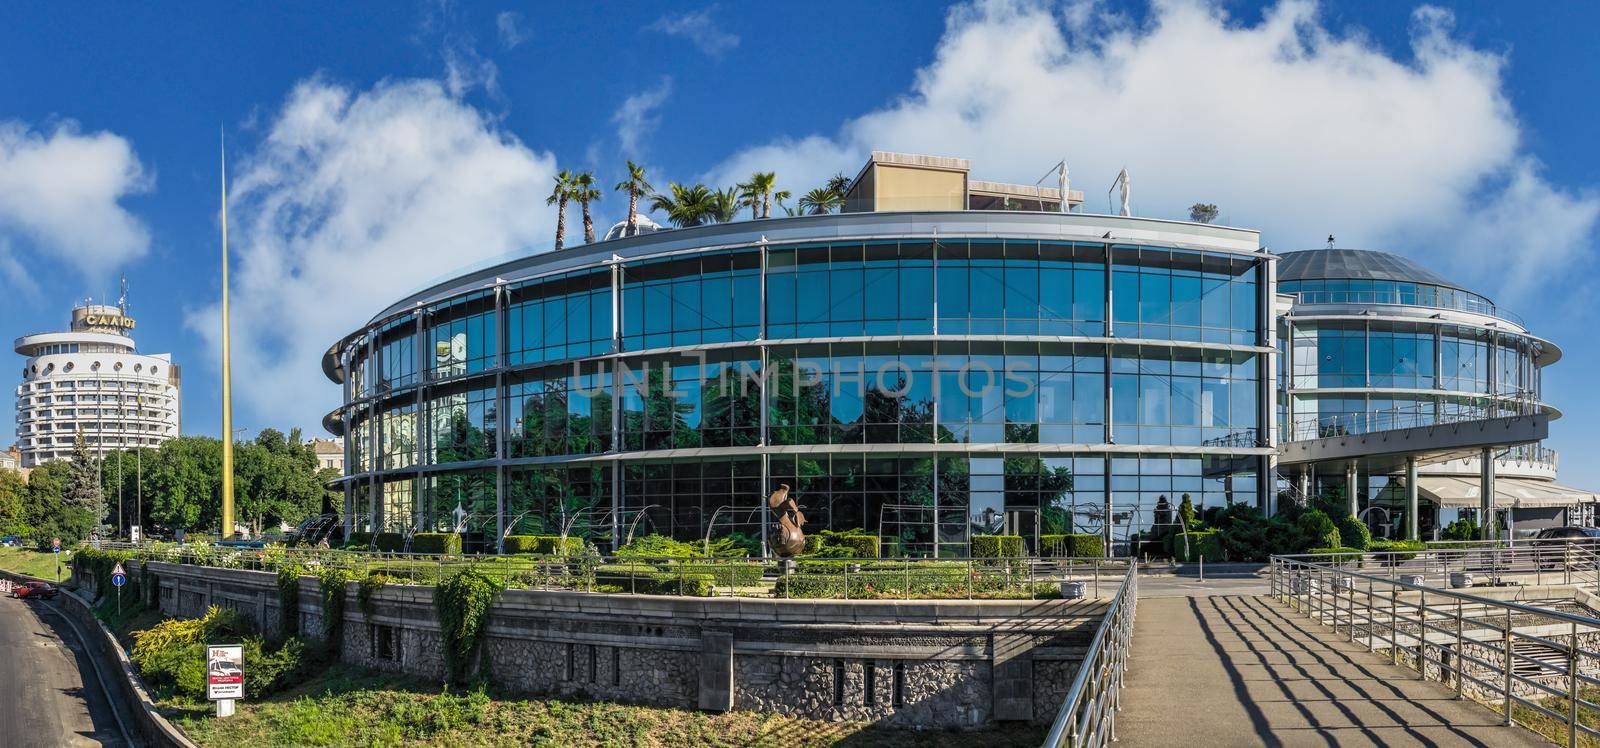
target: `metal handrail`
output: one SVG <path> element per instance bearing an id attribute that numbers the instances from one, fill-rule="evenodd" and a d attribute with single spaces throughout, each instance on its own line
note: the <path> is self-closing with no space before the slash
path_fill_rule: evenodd
<path id="1" fill-rule="evenodd" d="M 1528 326 L 1521 316 L 1490 303 L 1475 302 L 1469 299 L 1461 299 L 1453 303 L 1423 303 L 1421 295 L 1413 295 L 1416 300 L 1408 303 L 1399 291 L 1325 291 L 1293 291 L 1297 298 L 1297 303 L 1309 305 L 1328 304 L 1364 304 L 1388 306 L 1416 307 L 1465 311 L 1508 320 L 1527 330 Z M 1309 312 L 1302 312 L 1300 316 L 1313 316 Z"/>
<path id="2" fill-rule="evenodd" d="M 1316 562 L 1300 557 L 1273 556 L 1271 564 L 1271 595 L 1356 643 L 1365 643 L 1369 651 L 1385 653 L 1393 663 L 1415 669 L 1421 677 L 1453 686 L 1457 698 L 1470 698 L 1498 710 L 1507 726 L 1520 722 L 1570 746 L 1577 745 L 1580 734 L 1600 739 L 1600 731 L 1583 724 L 1600 717 L 1600 705 L 1585 699 L 1585 694 L 1600 686 L 1600 679 L 1584 673 L 1600 660 L 1600 652 L 1584 648 L 1579 636 L 1600 633 L 1600 618 L 1430 586 L 1350 569 L 1343 565 L 1363 558 Z M 1591 543 L 1575 543 L 1531 548 L 1537 564 L 1541 555 L 1558 557 L 1564 565 L 1575 560 L 1589 571 L 1600 569 L 1600 557 Z M 1498 548 L 1467 551 L 1494 556 L 1529 556 L 1530 549 Z M 1562 724 L 1564 735 L 1556 735 L 1532 716 L 1543 715 Z"/>
<path id="3" fill-rule="evenodd" d="M 1115 725 L 1131 645 L 1134 620 L 1136 616 L 1138 569 L 1131 563 L 1120 588 L 1094 635 L 1085 658 L 1078 670 L 1054 722 L 1043 743 L 1044 748 L 1102 746 L 1116 740 Z"/>
<path id="4" fill-rule="evenodd" d="M 1455 423 L 1532 414 L 1538 411 L 1538 403 L 1530 399 L 1506 399 L 1501 397 L 1494 406 L 1465 406 L 1439 412 L 1432 403 L 1419 404 L 1394 408 L 1328 415 L 1308 414 L 1296 417 L 1290 430 L 1289 441 L 1298 441 L 1410 428 L 1445 425 Z"/>

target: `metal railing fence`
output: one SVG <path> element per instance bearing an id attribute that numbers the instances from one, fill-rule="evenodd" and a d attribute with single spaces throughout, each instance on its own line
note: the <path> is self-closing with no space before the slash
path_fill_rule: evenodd
<path id="1" fill-rule="evenodd" d="M 1271 595 L 1353 643 L 1365 645 L 1369 651 L 1387 655 L 1394 664 L 1414 669 L 1421 678 L 1451 686 L 1457 698 L 1470 698 L 1497 710 L 1506 725 L 1521 724 L 1565 745 L 1600 745 L 1600 650 L 1600 618 L 1416 583 L 1416 577 L 1379 575 L 1355 570 L 1356 558 L 1338 564 L 1278 556 L 1271 563 Z M 1462 551 L 1506 556 L 1523 549 L 1498 548 Z"/>
<path id="2" fill-rule="evenodd" d="M 1539 405 L 1530 399 L 1499 399 L 1489 405 L 1453 405 L 1449 408 L 1439 409 L 1432 402 L 1387 409 L 1335 414 L 1308 414 L 1296 416 L 1287 440 L 1298 441 L 1458 423 L 1538 413 Z"/>
<path id="3" fill-rule="evenodd" d="M 1076 557 L 971 557 L 912 560 L 892 558 L 802 558 L 789 562 L 739 558 L 676 558 L 586 555 L 568 556 L 524 554 L 446 555 L 304 548 L 244 548 L 215 545 L 132 544 L 106 541 L 98 544 L 99 549 L 129 551 L 135 559 L 179 564 L 275 572 L 290 565 L 313 575 L 327 569 L 343 569 L 360 580 L 380 573 L 392 583 L 434 585 L 470 568 L 507 588 L 660 595 L 821 599 L 1043 599 L 1064 595 L 1063 584 L 1081 582 L 1084 596 L 1097 597 L 1132 567 L 1128 560 Z"/>
<path id="4" fill-rule="evenodd" d="M 1395 579 L 1408 577 L 1418 584 L 1439 587 L 1471 586 L 1477 584 L 1500 586 L 1514 583 L 1524 585 L 1574 585 L 1600 594 L 1600 540 L 1521 540 L 1511 541 L 1440 541 L 1427 543 L 1425 549 L 1355 553 L 1283 555 L 1272 556 L 1271 564 L 1293 561 L 1327 566 L 1348 571 L 1362 570 Z"/>
<path id="5" fill-rule="evenodd" d="M 1131 647 L 1138 595 L 1138 569 L 1130 566 L 1104 618 L 1098 627 L 1055 720 L 1043 744 L 1047 748 L 1087 746 L 1097 748 L 1116 740 L 1115 725 Z"/>

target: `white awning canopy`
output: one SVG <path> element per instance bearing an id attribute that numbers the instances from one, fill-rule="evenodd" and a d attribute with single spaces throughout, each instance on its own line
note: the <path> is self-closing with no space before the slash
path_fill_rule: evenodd
<path id="1" fill-rule="evenodd" d="M 1583 503 L 1600 502 L 1600 494 L 1539 480 L 1507 477 L 1495 479 L 1496 506 L 1502 508 L 1564 507 Z M 1448 508 L 1476 508 L 1480 506 L 1480 484 L 1477 479 L 1445 476 L 1423 476 L 1418 479 L 1419 497 Z"/>

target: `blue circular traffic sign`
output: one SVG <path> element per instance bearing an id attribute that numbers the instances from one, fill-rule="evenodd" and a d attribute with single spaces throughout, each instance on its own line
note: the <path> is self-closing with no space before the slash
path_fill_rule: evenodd
<path id="1" fill-rule="evenodd" d="M 114 573 L 111 580 L 114 586 L 119 587 L 124 586 L 126 579 L 125 574 L 119 573 Z"/>

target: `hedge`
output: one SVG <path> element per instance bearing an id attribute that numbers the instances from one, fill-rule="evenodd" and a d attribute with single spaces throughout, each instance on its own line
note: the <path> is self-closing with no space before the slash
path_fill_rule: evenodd
<path id="1" fill-rule="evenodd" d="M 348 547 L 354 547 L 365 548 L 370 547 L 372 540 L 372 533 L 368 532 L 354 531 L 347 536 L 345 545 Z"/>
<path id="2" fill-rule="evenodd" d="M 1053 534 L 1040 536 L 1040 553 L 1044 556 L 1072 557 L 1077 558 L 1102 557 L 1104 553 L 1103 537 L 1099 534 Z"/>
<path id="3" fill-rule="evenodd" d="M 704 597 L 710 595 L 716 582 L 711 574 L 685 572 L 681 567 L 675 567 L 670 571 L 662 571 L 651 564 L 605 564 L 595 568 L 596 584 L 615 585 L 623 592 L 634 592 L 640 594 L 676 595 Z"/>
<path id="4" fill-rule="evenodd" d="M 1415 558 L 1418 552 L 1425 550 L 1426 546 L 1422 541 L 1396 540 L 1384 540 L 1380 539 L 1371 541 L 1367 546 L 1367 552 L 1395 554 L 1391 557 L 1398 561 L 1410 560 Z"/>
<path id="5" fill-rule="evenodd" d="M 418 553 L 441 555 L 459 555 L 462 551 L 462 539 L 460 533 L 416 533 L 412 539 L 412 551 Z"/>
<path id="6" fill-rule="evenodd" d="M 565 537 L 554 535 L 510 535 L 505 538 L 504 552 L 511 554 L 534 554 L 568 556 L 582 555 L 585 547 L 583 539 L 578 537 Z"/>
<path id="7" fill-rule="evenodd" d="M 1216 562 L 1225 561 L 1225 552 L 1219 532 L 1214 530 L 1188 532 L 1188 545 L 1186 554 L 1184 540 L 1181 531 L 1173 538 L 1173 560 L 1180 562 L 1189 562 L 1201 560 Z"/>
<path id="8" fill-rule="evenodd" d="M 404 550 L 404 537 L 402 534 L 393 532 L 383 532 L 377 534 L 375 540 L 375 546 L 377 550 L 387 552 L 400 552 Z"/>
<path id="9" fill-rule="evenodd" d="M 798 573 L 780 577 L 774 587 L 773 596 L 779 598 L 810 599 L 836 599 L 846 597 L 846 579 L 848 579 L 848 598 L 865 599 L 887 597 L 944 598 L 963 598 L 970 593 L 977 597 L 994 596 L 998 593 L 1021 592 L 1027 597 L 1047 597 L 1060 592 L 1051 585 L 1025 584 L 1014 581 L 1014 577 L 993 570 L 976 572 L 969 577 L 965 564 L 939 565 L 863 565 L 861 572 L 845 575 L 841 570 L 824 573 Z"/>
<path id="10" fill-rule="evenodd" d="M 1336 548 L 1314 548 L 1309 550 L 1310 554 L 1324 557 L 1328 561 L 1337 563 L 1338 562 L 1351 561 L 1360 559 L 1365 552 L 1360 549 L 1345 547 Z"/>
<path id="11" fill-rule="evenodd" d="M 971 555 L 975 558 L 1018 558 L 1025 556 L 1025 548 L 1022 536 L 1010 535 L 974 535 L 971 539 Z"/>
<path id="12" fill-rule="evenodd" d="M 675 574 L 680 573 L 711 576 L 718 585 L 725 587 L 747 587 L 759 584 L 763 576 L 763 565 L 755 562 L 733 562 L 729 563 L 673 563 L 662 570 Z"/>
<path id="13" fill-rule="evenodd" d="M 839 531 L 823 530 L 817 533 L 805 535 L 804 555 L 815 555 L 856 558 L 880 558 L 882 541 L 879 536 L 867 534 L 864 530 L 856 528 L 851 530 Z M 831 548 L 834 552 L 828 553 Z"/>

